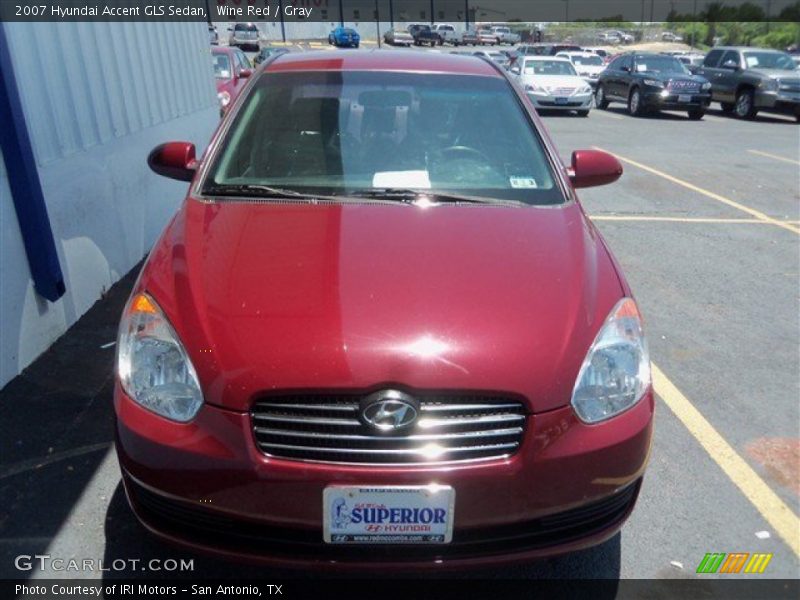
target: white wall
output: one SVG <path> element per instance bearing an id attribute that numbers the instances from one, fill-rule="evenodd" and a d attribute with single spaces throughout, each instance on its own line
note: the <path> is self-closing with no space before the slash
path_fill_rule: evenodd
<path id="1" fill-rule="evenodd" d="M 156 144 L 173 139 L 194 142 L 201 153 L 218 121 L 218 108 L 209 53 L 207 29 L 205 23 L 5 23 L 5 28 L 67 291 L 59 301 L 50 304 L 35 294 L 3 164 L 0 160 L 0 388 L 37 357 L 145 255 L 182 198 L 188 185 L 155 176 L 146 165 L 147 154 Z"/>

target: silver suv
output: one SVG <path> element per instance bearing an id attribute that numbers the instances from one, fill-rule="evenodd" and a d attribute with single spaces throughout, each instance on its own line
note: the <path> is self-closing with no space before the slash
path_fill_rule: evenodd
<path id="1" fill-rule="evenodd" d="M 745 47 L 715 47 L 706 56 L 702 65 L 696 70 L 696 74 L 703 76 L 711 83 L 712 101 L 720 102 L 723 112 L 733 112 L 738 118 L 751 119 L 760 111 L 792 115 L 800 123 L 800 73 L 791 56 L 785 52 L 769 49 Z"/>
<path id="2" fill-rule="evenodd" d="M 243 50 L 249 49 L 255 51 L 259 51 L 259 31 L 256 25 L 252 23 L 236 23 L 230 33 L 228 45 L 232 47 L 238 47 Z"/>

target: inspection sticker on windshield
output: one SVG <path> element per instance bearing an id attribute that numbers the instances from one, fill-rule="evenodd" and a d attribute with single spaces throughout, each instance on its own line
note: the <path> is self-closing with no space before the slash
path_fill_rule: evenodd
<path id="1" fill-rule="evenodd" d="M 335 544 L 448 544 L 452 539 L 455 491 L 451 486 L 432 485 L 428 486 L 389 486 L 371 487 L 349 486 L 330 486 L 323 490 L 323 534 L 325 542 Z"/>
<path id="2" fill-rule="evenodd" d="M 527 188 L 529 189 L 538 187 L 535 179 L 531 177 L 510 177 L 509 180 L 512 188 Z"/>

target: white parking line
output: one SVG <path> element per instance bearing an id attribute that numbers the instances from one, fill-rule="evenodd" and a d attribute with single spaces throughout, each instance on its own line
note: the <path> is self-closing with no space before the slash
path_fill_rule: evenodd
<path id="1" fill-rule="evenodd" d="M 780 161 L 790 163 L 788 164 L 800 165 L 800 161 L 761 151 L 757 150 L 748 149 L 747 151 L 750 153 Z"/>

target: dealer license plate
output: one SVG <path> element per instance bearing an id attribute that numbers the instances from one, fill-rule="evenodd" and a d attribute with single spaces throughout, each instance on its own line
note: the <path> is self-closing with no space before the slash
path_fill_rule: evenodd
<path id="1" fill-rule="evenodd" d="M 682 103 L 686 103 L 691 102 L 693 96 L 689 95 L 679 95 L 678 97 L 678 101 Z"/>
<path id="2" fill-rule="evenodd" d="M 569 99 L 566 97 L 556 97 L 555 99 L 555 103 L 558 104 L 562 105 L 567 104 Z"/>
<path id="3" fill-rule="evenodd" d="M 335 544 L 445 544 L 451 542 L 453 527 L 455 491 L 451 486 L 383 486 L 379 487 L 357 486 L 331 486 L 324 489 L 323 496 L 323 534 L 325 542 Z"/>

